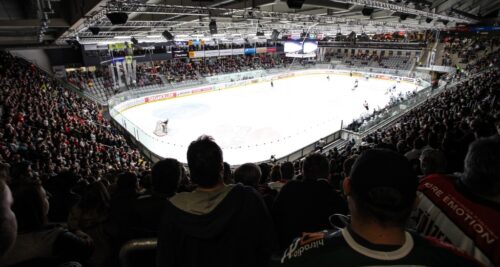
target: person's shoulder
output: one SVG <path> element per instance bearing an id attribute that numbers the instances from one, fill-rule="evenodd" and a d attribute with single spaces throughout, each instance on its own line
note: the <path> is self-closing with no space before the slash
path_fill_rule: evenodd
<path id="1" fill-rule="evenodd" d="M 303 233 L 301 237 L 295 239 L 285 251 L 280 259 L 280 263 L 285 266 L 291 266 L 307 264 L 308 266 L 313 261 L 319 259 L 324 260 L 324 256 L 327 254 L 334 253 L 332 249 L 341 247 L 345 242 L 340 231 L 332 230 L 325 230 L 320 232 L 308 233 Z"/>

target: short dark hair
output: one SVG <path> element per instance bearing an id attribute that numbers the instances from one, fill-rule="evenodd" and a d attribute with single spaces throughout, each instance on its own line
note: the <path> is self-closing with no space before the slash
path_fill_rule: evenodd
<path id="1" fill-rule="evenodd" d="M 223 173 L 223 154 L 221 149 L 210 136 L 203 135 L 189 145 L 187 153 L 187 159 L 192 181 L 196 184 L 202 187 L 209 188 L 214 186 L 221 181 Z"/>
<path id="2" fill-rule="evenodd" d="M 269 164 L 265 163 L 260 163 L 259 166 L 261 171 L 261 175 L 260 182 L 261 184 L 269 182 L 268 181 L 271 170 L 271 166 Z"/>
<path id="3" fill-rule="evenodd" d="M 234 173 L 235 181 L 242 184 L 254 187 L 257 187 L 258 184 L 262 174 L 261 170 L 259 166 L 253 163 L 245 163 L 237 168 Z"/>
<path id="4" fill-rule="evenodd" d="M 500 195 L 500 166 L 499 162 L 500 156 L 500 136 L 496 135 L 491 137 L 479 139 L 470 144 L 464 163 L 464 173 L 461 179 L 463 183 L 477 193 L 486 196 L 496 196 Z"/>
<path id="5" fill-rule="evenodd" d="M 446 168 L 446 160 L 444 155 L 443 152 L 437 149 L 428 148 L 423 150 L 420 156 L 420 168 L 423 174 L 426 175 L 434 173 L 444 173 Z"/>
<path id="6" fill-rule="evenodd" d="M 303 173 L 304 180 L 315 180 L 319 178 L 327 178 L 329 174 L 329 163 L 327 157 L 319 153 L 312 153 L 305 158 L 303 165 Z"/>
<path id="7" fill-rule="evenodd" d="M 152 186 L 152 190 L 154 193 L 163 194 L 169 197 L 173 196 L 178 189 L 181 176 L 182 172 L 181 168 L 182 168 L 181 164 L 175 159 L 171 158 L 166 158 L 157 162 L 153 165 L 151 174 Z"/>
<path id="8" fill-rule="evenodd" d="M 294 176 L 294 167 L 292 162 L 287 161 L 283 163 L 282 162 L 281 167 L 282 179 L 285 180 L 292 180 Z"/>
<path id="9" fill-rule="evenodd" d="M 137 189 L 138 178 L 136 174 L 132 172 L 123 172 L 119 174 L 118 173 L 115 191 L 115 194 L 117 194 L 132 195 L 136 193 Z"/>
<path id="10" fill-rule="evenodd" d="M 344 174 L 345 177 L 349 176 L 353 165 L 357 159 L 358 157 L 358 155 L 357 154 L 353 154 L 344 161 L 342 170 Z"/>
<path id="11" fill-rule="evenodd" d="M 374 219 L 380 224 L 384 226 L 391 226 L 404 227 L 405 224 L 411 213 L 416 196 L 418 181 L 409 162 L 405 157 L 398 153 L 387 149 L 371 149 L 362 152 L 352 167 L 350 175 L 351 185 L 351 195 L 354 200 L 357 210 L 361 216 Z"/>

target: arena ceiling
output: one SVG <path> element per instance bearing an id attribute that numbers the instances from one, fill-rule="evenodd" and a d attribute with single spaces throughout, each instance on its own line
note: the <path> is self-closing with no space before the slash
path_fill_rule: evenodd
<path id="1" fill-rule="evenodd" d="M 265 33 L 264 38 L 268 38 L 273 30 L 285 33 L 313 32 L 334 35 L 339 32 L 346 34 L 351 32 L 380 33 L 409 30 L 442 29 L 453 27 L 458 23 L 475 23 L 484 18 L 499 18 L 500 0 L 305 0 L 300 10 L 289 8 L 288 3 L 300 4 L 301 0 L 193 0 L 0 0 L 0 46 L 30 46 L 60 44 L 66 44 L 68 39 L 82 43 L 114 42 L 133 37 L 140 41 L 164 41 L 162 33 L 167 30 L 179 39 L 200 38 L 204 37 L 229 39 L 256 38 L 257 31 Z M 113 25 L 105 14 L 112 12 L 121 12 L 129 15 L 126 24 Z M 209 24 L 213 19 L 217 23 L 218 35 L 209 35 Z"/>

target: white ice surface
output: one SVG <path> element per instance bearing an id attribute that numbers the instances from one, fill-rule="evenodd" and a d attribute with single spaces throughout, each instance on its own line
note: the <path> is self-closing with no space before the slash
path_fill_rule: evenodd
<path id="1" fill-rule="evenodd" d="M 340 129 L 341 121 L 348 124 L 366 112 L 363 104 L 366 99 L 371 110 L 385 106 L 389 101 L 390 95 L 385 92 L 396 83 L 395 81 L 358 78 L 360 84 L 356 90 L 352 90 L 356 78 L 342 75 L 330 75 L 330 81 L 322 74 L 295 77 L 274 81 L 274 89 L 266 82 L 240 87 L 154 102 L 129 109 L 116 116 L 117 121 L 126 125 L 127 129 L 153 152 L 163 157 L 172 157 L 186 163 L 187 148 L 191 141 L 204 134 L 212 136 L 222 148 L 225 161 L 231 164 L 239 164 L 266 160 L 275 154 L 277 158 L 287 155 Z M 153 134 L 157 121 L 169 118 L 168 133 L 165 137 L 158 137 Z M 397 85 L 397 93 L 416 90 L 415 84 L 402 82 Z"/>

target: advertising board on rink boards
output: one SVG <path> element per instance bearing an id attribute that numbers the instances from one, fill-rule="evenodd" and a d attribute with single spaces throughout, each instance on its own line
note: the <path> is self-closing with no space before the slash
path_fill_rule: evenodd
<path id="1" fill-rule="evenodd" d="M 112 109 L 119 112 L 120 112 L 138 105 L 173 98 L 184 96 L 197 94 L 205 92 L 219 90 L 223 89 L 248 85 L 254 83 L 276 79 L 281 79 L 306 75 L 330 75 L 328 74 L 337 75 L 349 75 L 352 73 L 352 77 L 363 77 L 367 75 L 371 78 L 390 80 L 400 79 L 407 82 L 414 82 L 415 78 L 392 76 L 394 75 L 368 73 L 355 71 L 351 71 L 327 69 L 316 69 L 314 70 L 302 70 L 277 74 L 253 79 L 222 83 L 205 86 L 184 89 L 147 96 L 141 97 L 134 99 L 128 100 L 117 105 Z"/>

